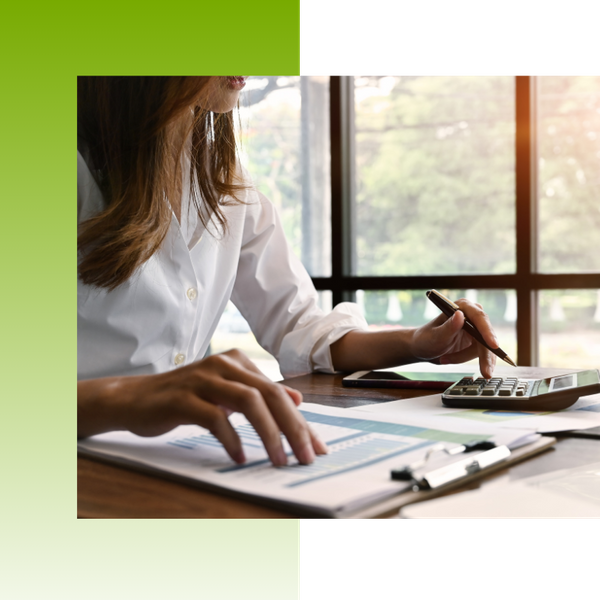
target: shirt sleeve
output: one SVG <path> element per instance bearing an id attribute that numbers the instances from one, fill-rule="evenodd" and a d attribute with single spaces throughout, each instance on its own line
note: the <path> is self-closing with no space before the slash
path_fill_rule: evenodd
<path id="1" fill-rule="evenodd" d="M 339 304 L 327 315 L 318 307 L 318 296 L 310 277 L 301 262 L 293 253 L 286 240 L 276 209 L 268 199 L 259 193 L 253 193 L 255 200 L 247 208 L 240 258 L 232 296 L 232 300 L 246 319 L 260 344 L 277 359 L 284 378 L 315 371 L 334 372 L 329 346 L 351 330 L 367 328 L 367 324 L 357 305 L 350 303 Z"/>

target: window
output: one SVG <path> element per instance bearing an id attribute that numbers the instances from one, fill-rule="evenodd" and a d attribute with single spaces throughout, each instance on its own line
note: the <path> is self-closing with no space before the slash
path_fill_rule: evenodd
<path id="1" fill-rule="evenodd" d="M 600 77 L 356 77 L 258 77 L 250 79 L 242 110 L 242 145 L 246 162 L 259 187 L 279 208 L 288 237 L 312 276 L 325 308 L 344 300 L 358 301 L 372 327 L 413 326 L 426 322 L 433 315 L 424 296 L 425 289 L 436 288 L 453 298 L 464 296 L 478 300 L 489 313 L 503 348 L 522 365 L 583 367 L 600 365 L 600 212 Z"/>
<path id="2" fill-rule="evenodd" d="M 329 77 L 250 77 L 240 103 L 240 143 L 243 161 L 259 190 L 275 204 L 279 212 L 288 241 L 311 275 L 331 277 L 331 227 L 330 122 Z M 258 345 L 246 322 L 230 302 L 211 342 L 211 352 L 219 352 L 236 347 L 244 351 L 266 375 L 275 380 L 282 378 L 277 362 Z M 319 291 L 320 305 L 326 311 L 332 310 L 331 291 Z"/>

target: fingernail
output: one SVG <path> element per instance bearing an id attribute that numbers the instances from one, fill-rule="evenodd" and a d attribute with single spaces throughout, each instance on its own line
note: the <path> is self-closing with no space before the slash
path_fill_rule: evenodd
<path id="1" fill-rule="evenodd" d="M 301 463 L 306 464 L 311 464 L 315 458 L 315 454 L 311 444 L 306 444 L 299 453 L 298 457 Z"/>
<path id="2" fill-rule="evenodd" d="M 314 439 L 314 445 L 316 446 L 316 450 L 318 454 L 328 454 L 329 450 L 327 446 L 322 440 L 315 436 Z"/>
<path id="3" fill-rule="evenodd" d="M 316 453 L 320 455 L 323 454 L 328 454 L 329 451 L 326 445 L 315 432 L 313 428 L 309 424 L 309 429 L 312 441 L 312 446 Z"/>
<path id="4" fill-rule="evenodd" d="M 287 456 L 285 452 L 281 446 L 276 452 L 276 454 L 274 464 L 277 466 L 283 466 L 287 465 Z"/>

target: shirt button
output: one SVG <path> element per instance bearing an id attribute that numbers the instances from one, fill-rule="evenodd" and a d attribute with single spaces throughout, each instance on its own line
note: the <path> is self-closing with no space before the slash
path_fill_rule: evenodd
<path id="1" fill-rule="evenodd" d="M 174 361 L 175 365 L 181 365 L 185 360 L 185 355 L 181 353 L 179 353 L 175 356 Z"/>
<path id="2" fill-rule="evenodd" d="M 189 300 L 193 301 L 197 296 L 197 290 L 194 288 L 189 288 L 186 293 Z"/>

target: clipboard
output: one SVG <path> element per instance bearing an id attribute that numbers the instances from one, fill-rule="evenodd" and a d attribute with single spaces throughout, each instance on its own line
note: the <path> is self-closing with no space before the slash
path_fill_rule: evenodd
<path id="1" fill-rule="evenodd" d="M 355 519 L 376 518 L 392 518 L 397 516 L 399 511 L 403 506 L 441 496 L 447 493 L 484 478 L 491 474 L 544 451 L 552 447 L 557 441 L 555 437 L 543 436 L 536 441 L 511 451 L 509 456 L 501 460 L 495 461 L 487 466 L 475 470 L 465 471 L 465 475 L 461 477 L 454 477 L 447 483 L 428 489 L 420 489 L 401 493 L 388 499 L 352 512 L 339 513 L 335 518 L 351 518 Z M 473 461 L 473 458 L 458 462 Z"/>
<path id="2" fill-rule="evenodd" d="M 329 458 L 325 457 L 313 466 L 296 468 L 295 461 L 280 472 L 274 470 L 252 427 L 241 413 L 231 415 L 232 424 L 247 441 L 249 459 L 242 467 L 233 463 L 214 436 L 195 425 L 181 426 L 159 437 L 147 438 L 128 432 L 111 432 L 77 442 L 78 454 L 116 463 L 135 470 L 142 470 L 163 478 L 174 479 L 221 494 L 244 498 L 251 502 L 283 509 L 298 517 L 331 518 L 358 516 L 384 516 L 386 501 L 391 500 L 397 511 L 400 505 L 420 498 L 410 491 L 413 486 L 411 480 L 395 481 L 391 476 L 391 472 L 408 464 L 413 472 L 425 459 L 427 471 L 440 467 L 447 467 L 465 457 L 455 455 L 464 453 L 472 460 L 492 447 L 506 445 L 516 450 L 496 464 L 483 464 L 467 469 L 436 485 L 443 491 L 454 485 L 468 488 L 468 480 L 515 462 L 519 457 L 541 451 L 556 440 L 538 444 L 542 436 L 528 429 L 510 429 L 498 431 L 484 424 L 463 424 L 447 423 L 447 429 L 429 429 L 405 423 L 396 417 L 383 415 L 375 421 L 362 411 L 310 404 L 303 407 L 304 414 L 334 446 Z"/>

